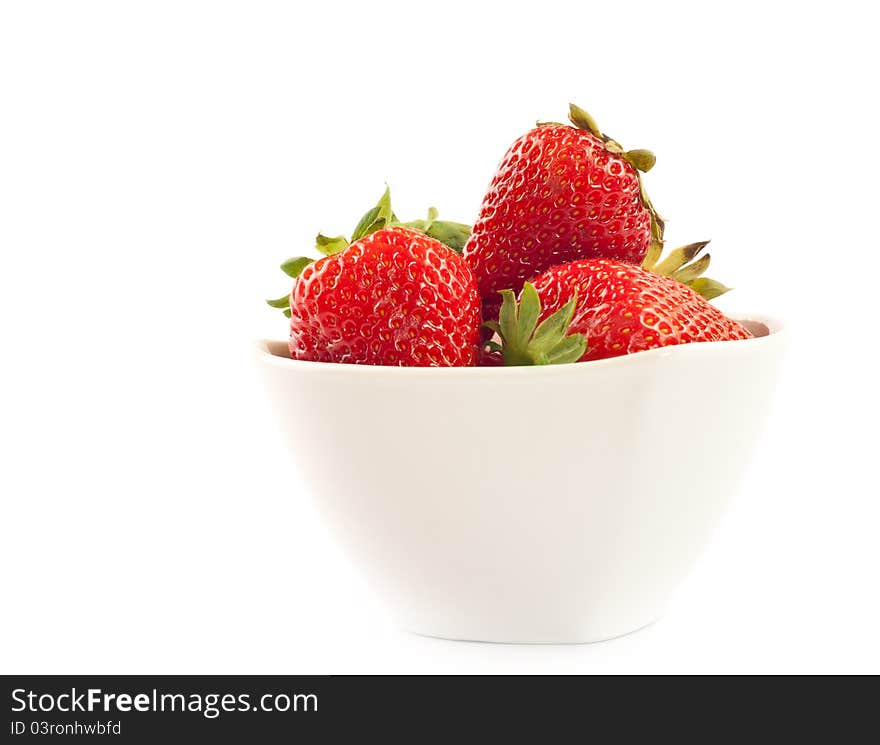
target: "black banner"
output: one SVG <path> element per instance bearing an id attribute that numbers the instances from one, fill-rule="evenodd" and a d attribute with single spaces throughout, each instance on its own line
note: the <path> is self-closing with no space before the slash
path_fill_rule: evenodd
<path id="1" fill-rule="evenodd" d="M 0 742 L 50 742 L 68 738 L 86 742 L 130 743 L 265 742 L 335 742 L 344 734 L 347 741 L 394 737 L 415 743 L 441 734 L 455 742 L 470 742 L 479 734 L 493 742 L 502 734 L 512 733 L 539 742 L 587 740 L 613 733 L 615 741 L 627 741 L 645 733 L 680 737 L 687 733 L 699 734 L 702 741 L 714 741 L 719 734 L 788 735 L 807 722 L 812 733 L 841 736 L 858 721 L 851 714 L 867 711 L 867 687 L 853 700 L 852 711 L 846 719 L 833 720 L 820 686 L 800 698 L 772 695 L 778 684 L 751 678 L 738 683 L 643 681 L 575 676 L 366 676 L 131 676 L 1 676 L 6 716 L 0 732 Z"/>

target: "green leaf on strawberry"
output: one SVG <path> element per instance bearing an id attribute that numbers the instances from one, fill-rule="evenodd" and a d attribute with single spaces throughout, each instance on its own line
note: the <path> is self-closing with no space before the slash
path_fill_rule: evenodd
<path id="1" fill-rule="evenodd" d="M 290 307 L 290 296 L 289 294 L 279 298 L 266 300 L 266 302 L 271 308 L 282 309 L 285 316 L 290 318 L 291 314 Z"/>
<path id="2" fill-rule="evenodd" d="M 351 242 L 354 242 L 365 236 L 396 223 L 397 219 L 392 210 L 390 198 L 390 189 L 386 184 L 386 189 L 378 203 L 364 214 L 353 231 Z"/>
<path id="3" fill-rule="evenodd" d="M 652 169 L 656 162 L 656 157 L 651 151 L 644 149 L 635 149 L 624 152 L 624 158 L 639 171 L 646 173 Z"/>
<path id="4" fill-rule="evenodd" d="M 729 291 L 728 287 L 717 281 L 703 276 L 710 264 L 711 254 L 699 255 L 708 244 L 709 240 L 692 243 L 672 250 L 661 261 L 662 243 L 653 243 L 641 265 L 645 269 L 659 275 L 671 277 L 690 287 L 707 300 L 711 300 Z"/>
<path id="5" fill-rule="evenodd" d="M 402 226 L 413 228 L 427 234 L 461 254 L 472 230 L 471 225 L 450 221 L 443 221 L 437 220 L 438 212 L 436 208 L 431 207 L 428 212 L 427 220 L 419 220 L 401 223 Z"/>
<path id="6" fill-rule="evenodd" d="M 711 300 L 731 290 L 721 283 L 712 279 L 704 277 L 700 277 L 686 284 L 707 300 Z"/>
<path id="7" fill-rule="evenodd" d="M 349 242 L 344 236 L 328 237 L 320 233 L 316 237 L 316 243 L 315 247 L 317 251 L 325 256 L 333 255 L 340 252 L 349 246 Z"/>
<path id="8" fill-rule="evenodd" d="M 314 259 L 300 256 L 291 258 L 281 264 L 281 268 L 286 274 L 292 278 L 297 278 L 306 266 L 313 263 Z"/>
<path id="9" fill-rule="evenodd" d="M 576 295 L 563 306 L 538 325 L 538 320 L 541 314 L 541 302 L 535 287 L 527 281 L 522 288 L 519 304 L 512 290 L 504 290 L 500 292 L 503 298 L 498 321 L 485 322 L 485 326 L 497 333 L 501 340 L 501 349 L 505 366 L 517 366 L 575 363 L 586 352 L 586 337 L 582 334 L 568 334 L 568 329 L 572 320 L 577 300 Z"/>

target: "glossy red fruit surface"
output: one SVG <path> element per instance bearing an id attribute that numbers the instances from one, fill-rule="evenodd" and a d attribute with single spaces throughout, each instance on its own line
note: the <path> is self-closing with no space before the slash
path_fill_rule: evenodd
<path id="1" fill-rule="evenodd" d="M 673 278 L 658 275 L 633 265 L 608 259 L 595 259 L 578 261 L 554 267 L 534 279 L 533 283 L 541 302 L 541 320 L 565 305 L 577 292 L 577 301 L 568 333 L 582 333 L 587 339 L 587 350 L 579 361 L 593 360 L 622 355 L 658 347 L 694 342 L 731 340 L 751 338 L 751 334 L 740 323 L 728 318 L 693 290 Z"/>
<path id="2" fill-rule="evenodd" d="M 438 241 L 412 229 L 396 227 L 377 231 L 353 243 L 340 253 L 322 259 L 306 267 L 295 281 L 290 300 L 290 351 L 292 359 L 359 364 L 402 366 L 471 366 L 476 363 L 480 330 L 480 306 L 475 279 L 462 257 Z"/>
<path id="3" fill-rule="evenodd" d="M 621 155 L 610 152 L 602 139 L 591 132 L 565 125 L 546 125 L 535 128 L 518 139 L 507 152 L 484 198 L 479 216 L 463 254 L 474 270 L 482 297 L 490 297 L 503 288 L 519 291 L 524 281 L 555 265 L 579 259 L 605 257 L 638 264 L 644 258 L 651 240 L 652 216 L 643 200 L 637 170 Z"/>

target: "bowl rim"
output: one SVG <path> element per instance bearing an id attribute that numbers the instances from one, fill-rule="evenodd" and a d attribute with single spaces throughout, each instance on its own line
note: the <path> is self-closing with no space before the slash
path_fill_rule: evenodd
<path id="1" fill-rule="evenodd" d="M 613 357 L 579 363 L 559 365 L 508 367 L 465 367 L 429 367 L 373 365 L 297 360 L 277 354 L 273 349 L 287 349 L 287 340 L 261 339 L 256 344 L 257 355 L 267 364 L 304 371 L 372 376 L 376 375 L 434 377 L 467 376 L 490 377 L 518 375 L 545 375 L 586 374 L 590 370 L 637 363 L 648 358 L 664 358 L 672 355 L 693 354 L 712 354 L 723 348 L 729 352 L 753 350 L 757 347 L 775 345 L 787 335 L 787 326 L 778 317 L 755 313 L 734 313 L 727 316 L 740 322 L 750 322 L 764 325 L 768 329 L 765 335 L 739 340 L 689 343 L 656 348 Z"/>

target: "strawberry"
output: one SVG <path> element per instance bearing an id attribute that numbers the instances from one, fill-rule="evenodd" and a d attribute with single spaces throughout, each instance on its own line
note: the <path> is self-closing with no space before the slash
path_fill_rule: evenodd
<path id="1" fill-rule="evenodd" d="M 638 264 L 645 258 L 651 244 L 662 245 L 663 223 L 642 188 L 639 171 L 649 171 L 656 158 L 647 150 L 624 151 L 618 143 L 601 133 L 588 113 L 571 104 L 570 118 L 575 127 L 552 123 L 537 126 L 514 142 L 502 161 L 482 203 L 480 214 L 463 253 L 473 268 L 485 306 L 485 317 L 494 318 L 497 292 L 508 288 L 518 292 L 524 282 L 553 266 L 578 259 L 604 257 Z"/>
<path id="2" fill-rule="evenodd" d="M 586 346 L 576 358 L 578 362 L 622 355 L 664 346 L 696 342 L 746 339 L 752 336 L 740 323 L 726 317 L 695 290 L 672 277 L 663 276 L 634 265 L 609 259 L 586 259 L 556 266 L 538 276 L 533 283 L 525 283 L 518 305 L 512 291 L 502 291 L 503 300 L 498 324 L 489 324 L 502 338 L 504 364 L 544 364 L 558 360 L 546 359 L 546 334 L 541 335 L 542 327 L 554 320 L 571 319 L 563 331 L 555 330 L 556 345 L 565 344 L 568 353 L 576 348 L 572 340 L 581 336 Z M 562 361 L 571 361 L 569 353 Z"/>
<path id="3" fill-rule="evenodd" d="M 371 232 L 340 251 L 303 267 L 290 294 L 290 354 L 293 359 L 362 364 L 402 366 L 475 366 L 478 351 L 480 312 L 476 283 L 471 270 L 459 254 L 435 239 L 413 228 L 393 227 Z"/>
<path id="4" fill-rule="evenodd" d="M 325 259 L 297 256 L 282 263 L 281 270 L 296 280 L 292 293 L 266 302 L 290 318 L 290 350 L 292 358 L 362 364 L 413 366 L 475 365 L 479 332 L 479 310 L 473 274 L 460 255 L 471 228 L 466 224 L 437 220 L 437 209 L 429 209 L 427 219 L 401 223 L 392 210 L 388 187 L 377 204 L 363 215 L 350 237 L 317 235 L 315 248 Z"/>

